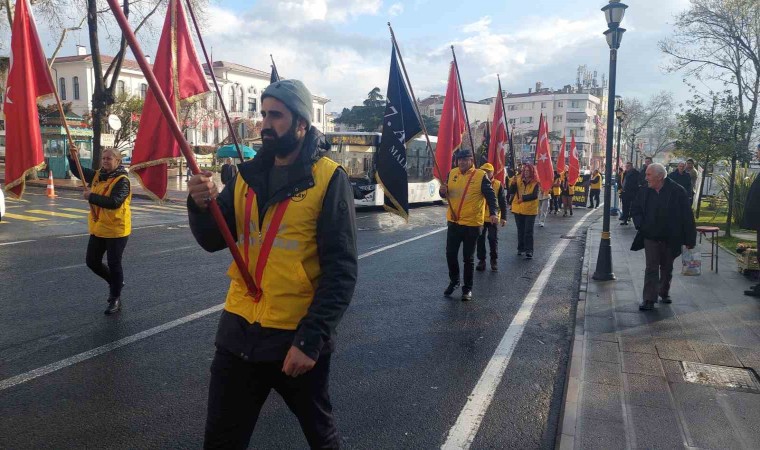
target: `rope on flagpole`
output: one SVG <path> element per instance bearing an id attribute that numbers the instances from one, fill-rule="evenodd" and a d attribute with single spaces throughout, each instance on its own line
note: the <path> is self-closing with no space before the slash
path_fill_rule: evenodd
<path id="1" fill-rule="evenodd" d="M 243 154 L 226 108 L 222 94 L 214 73 L 212 63 L 206 50 L 204 42 L 202 38 L 190 0 L 186 0 L 186 5 L 192 21 L 207 65 L 215 88 L 216 93 L 219 99 L 222 110 L 228 125 L 229 132 L 234 144 L 239 157 L 242 163 L 244 161 Z"/>
<path id="2" fill-rule="evenodd" d="M 107 0 L 110 7 L 146 79 L 162 113 L 184 156 L 193 174 L 199 174 L 200 170 L 192 151 L 180 128 L 168 102 L 135 37 L 124 14 L 119 5 L 118 0 Z M 229 249 L 248 290 L 247 294 L 254 298 L 256 303 L 255 296 L 258 290 L 243 258 L 238 248 L 217 202 L 216 198 L 210 198 L 208 206 L 211 213 L 223 238 Z"/>
<path id="3" fill-rule="evenodd" d="M 466 101 L 464 95 L 458 64 L 455 53 L 453 44 L 451 48 L 452 53 L 456 70 L 458 83 L 460 91 L 460 96 L 462 101 L 462 105 L 464 110 L 468 133 L 471 146 L 474 155 L 475 150 L 474 143 L 472 134 L 466 105 Z"/>
<path id="4" fill-rule="evenodd" d="M 436 156 L 432 149 L 432 145 L 430 139 L 427 129 L 419 109 L 418 103 L 406 70 L 404 61 L 397 42 L 390 22 L 387 22 L 392 39 L 392 43 L 400 61 L 405 80 L 410 92 L 417 117 L 426 139 L 427 149 L 433 162 L 436 171 L 443 177 L 449 175 L 442 173 L 437 163 Z M 447 201 L 448 206 L 453 218 L 457 218 L 456 214 L 451 203 Z M 442 185 L 443 184 L 442 180 L 440 180 Z"/>

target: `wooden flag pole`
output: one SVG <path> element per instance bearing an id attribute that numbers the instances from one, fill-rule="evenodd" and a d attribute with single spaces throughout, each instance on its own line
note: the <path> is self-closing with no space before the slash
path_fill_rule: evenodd
<path id="1" fill-rule="evenodd" d="M 117 0 L 108 0 L 108 4 L 114 15 L 146 79 L 166 121 L 179 145 L 182 152 L 193 174 L 199 174 L 200 170 L 190 147 L 183 134 L 160 86 L 144 55 Z M 229 229 L 219 206 L 215 198 L 208 198 L 208 206 L 220 232 L 230 251 L 248 290 L 247 295 L 254 297 L 254 302 L 258 301 L 255 297 L 258 290 L 253 279 Z"/>
<path id="2" fill-rule="evenodd" d="M 216 94 L 218 96 L 223 113 L 228 125 L 229 133 L 232 139 L 241 162 L 244 162 L 243 154 L 225 105 L 224 100 L 213 70 L 212 62 L 206 50 L 204 42 L 202 38 L 190 0 L 186 0 L 186 5 L 192 21 L 207 65 L 215 88 Z"/>
<path id="3" fill-rule="evenodd" d="M 402 55 L 399 48 L 390 22 L 387 22 L 392 39 L 392 43 L 400 61 L 405 80 L 410 92 L 417 117 L 426 139 L 426 143 L 428 151 L 431 157 L 436 171 L 443 177 L 449 175 L 442 173 L 437 163 L 436 156 L 432 149 L 431 143 L 427 129 L 419 109 L 418 103 L 406 70 Z M 457 219 L 456 215 L 450 202 L 447 201 L 452 218 Z M 442 180 L 440 180 L 442 185 L 443 184 Z"/>
<path id="4" fill-rule="evenodd" d="M 462 105 L 464 110 L 467 127 L 470 142 L 473 154 L 474 155 L 475 150 L 474 143 L 469 120 L 464 93 L 457 61 L 453 44 L 451 48 L 457 75 L 457 79 L 460 91 L 460 96 L 462 101 Z"/>

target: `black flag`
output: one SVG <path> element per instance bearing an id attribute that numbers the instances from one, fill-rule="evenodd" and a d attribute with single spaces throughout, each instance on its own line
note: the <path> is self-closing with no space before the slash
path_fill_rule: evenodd
<path id="1" fill-rule="evenodd" d="M 270 84 L 275 82 L 280 81 L 280 77 L 274 64 L 272 64 L 271 67 Z"/>
<path id="2" fill-rule="evenodd" d="M 408 220 L 408 195 L 407 160 L 406 143 L 421 133 L 422 129 L 419 119 L 415 112 L 411 97 L 405 84 L 399 66 L 395 49 L 392 52 L 388 87 L 386 98 L 386 107 L 383 122 L 381 142 L 376 155 L 377 181 L 384 188 L 384 209 Z"/>

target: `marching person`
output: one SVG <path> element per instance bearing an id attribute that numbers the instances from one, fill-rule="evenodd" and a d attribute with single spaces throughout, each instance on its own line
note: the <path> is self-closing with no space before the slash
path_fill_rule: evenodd
<path id="1" fill-rule="evenodd" d="M 484 211 L 488 210 L 490 223 L 495 227 L 499 222 L 496 197 L 492 185 L 485 172 L 474 167 L 473 151 L 466 149 L 460 149 L 454 154 L 457 167 L 451 170 L 445 183 L 441 185 L 439 192 L 440 196 L 448 199 L 449 205 L 447 212 L 447 232 L 446 255 L 450 282 L 443 295 L 450 296 L 460 284 L 460 274 L 458 260 L 459 249 L 462 245 L 464 272 L 461 301 L 469 301 L 473 299 L 472 292 L 474 273 L 474 260 L 476 245 L 484 220 Z"/>
<path id="2" fill-rule="evenodd" d="M 556 171 L 554 171 L 554 175 L 553 182 L 551 190 L 551 199 L 550 203 L 551 207 L 550 210 L 556 215 L 559 210 L 561 202 L 561 179 L 560 174 Z"/>
<path id="3" fill-rule="evenodd" d="M 86 264 L 91 271 L 105 280 L 109 285 L 108 305 L 104 313 L 110 315 L 118 312 L 121 308 L 120 296 L 124 282 L 122 258 L 131 230 L 131 211 L 130 206 L 132 194 L 127 171 L 121 164 L 122 154 L 114 148 L 106 148 L 102 150 L 101 168 L 95 171 L 82 166 L 82 173 L 88 186 L 84 191 L 83 196 L 90 204 L 90 210 L 88 218 L 89 239 L 86 256 Z M 69 156 L 70 167 L 76 167 L 75 161 Z M 72 172 L 77 178 L 81 174 L 74 168 Z M 107 265 L 101 262 L 105 253 Z"/>
<path id="4" fill-rule="evenodd" d="M 639 180 L 640 176 L 639 172 L 634 168 L 632 162 L 627 162 L 623 178 L 623 185 L 621 191 L 622 212 L 620 217 L 621 225 L 628 225 L 631 215 L 631 207 L 640 189 L 641 185 Z"/>
<path id="5" fill-rule="evenodd" d="M 544 227 L 546 219 L 548 215 L 550 207 L 551 200 L 551 187 L 549 193 L 545 192 L 543 188 L 539 184 L 539 214 L 538 218 L 540 227 Z"/>
<path id="6" fill-rule="evenodd" d="M 691 249 L 696 245 L 696 231 L 694 218 L 688 200 L 688 194 L 681 186 L 667 176 L 667 172 L 664 166 L 658 163 L 649 163 L 645 176 L 648 186 L 640 190 L 631 208 L 631 215 L 638 232 L 631 247 L 633 251 L 644 249 L 646 263 L 643 294 L 643 300 L 639 307 L 643 311 L 652 310 L 659 294 L 661 302 L 667 304 L 672 303 L 669 293 L 672 276 L 674 259 L 681 254 L 681 245 Z"/>
<path id="7" fill-rule="evenodd" d="M 530 164 L 525 164 L 520 175 L 516 176 L 514 181 L 510 186 L 510 191 L 513 195 L 512 212 L 514 214 L 518 237 L 518 257 L 525 253 L 526 259 L 532 259 L 534 248 L 534 241 L 533 237 L 535 220 L 538 213 L 539 186 L 535 171 L 534 166 Z"/>
<path id="8" fill-rule="evenodd" d="M 491 271 L 495 272 L 499 270 L 497 262 L 498 256 L 498 227 L 485 218 L 490 216 L 487 210 L 484 213 L 484 219 L 483 228 L 478 237 L 477 244 L 477 256 L 479 261 L 476 267 L 477 271 L 484 271 L 486 267 L 486 252 L 485 242 L 487 234 L 489 246 Z M 497 214 L 501 228 L 506 225 L 507 210 L 506 209 L 506 190 L 499 180 L 494 179 L 494 169 L 493 165 L 489 163 L 485 163 L 479 168 L 487 173 L 486 175 L 490 181 L 498 202 L 499 210 Z"/>
<path id="9" fill-rule="evenodd" d="M 560 182 L 561 194 L 563 209 L 563 217 L 565 217 L 569 214 L 571 217 L 573 214 L 573 210 L 572 199 L 574 192 L 574 186 L 569 183 L 568 176 L 568 171 L 563 171 L 560 177 Z"/>
<path id="10" fill-rule="evenodd" d="M 200 245 L 209 252 L 225 249 L 225 243 L 208 209 L 209 200 L 216 198 L 259 291 L 251 298 L 236 263 L 228 271 L 231 281 L 216 335 L 216 352 L 212 363 L 204 448 L 247 448 L 261 409 L 271 389 L 278 391 L 298 420 L 311 448 L 339 448 L 340 442 L 328 391 L 331 355 L 334 349 L 335 330 L 350 302 L 356 284 L 358 263 L 352 189 L 346 172 L 336 163 L 320 154 L 318 147 L 320 133 L 312 125 L 313 109 L 312 96 L 304 84 L 296 80 L 282 80 L 269 85 L 262 94 L 262 147 L 257 157 L 240 165 L 239 173 L 220 194 L 210 172 L 194 175 L 189 184 L 188 212 L 191 230 Z"/>
<path id="11" fill-rule="evenodd" d="M 600 195 L 602 184 L 602 178 L 599 170 L 595 169 L 590 179 L 590 187 L 589 204 L 588 208 L 598 208 L 600 204 Z M 594 206 L 594 201 L 597 203 Z"/>

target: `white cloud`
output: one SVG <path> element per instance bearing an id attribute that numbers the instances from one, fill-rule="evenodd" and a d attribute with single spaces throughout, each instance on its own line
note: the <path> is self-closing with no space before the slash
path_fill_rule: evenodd
<path id="1" fill-rule="evenodd" d="M 393 16 L 397 16 L 404 12 L 404 5 L 401 3 L 394 3 L 389 7 L 388 11 L 388 15 Z"/>

